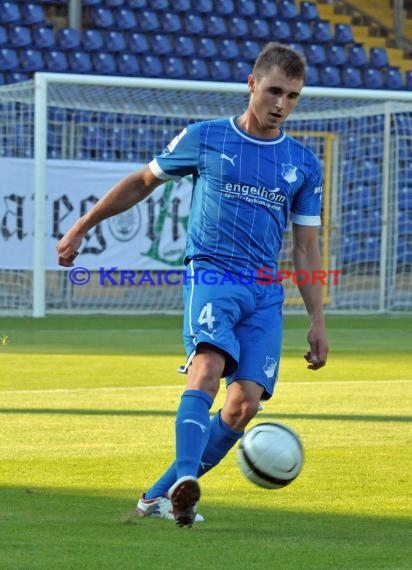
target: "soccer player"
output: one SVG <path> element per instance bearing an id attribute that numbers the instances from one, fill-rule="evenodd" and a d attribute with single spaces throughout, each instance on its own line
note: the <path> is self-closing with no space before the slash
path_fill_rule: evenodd
<path id="1" fill-rule="evenodd" d="M 174 519 L 179 526 L 190 526 L 202 517 L 195 512 L 200 496 L 199 478 L 218 463 L 242 436 L 247 425 L 256 415 L 261 401 L 272 397 L 278 374 L 281 347 L 283 290 L 276 276 L 278 256 L 288 218 L 292 222 L 294 268 L 310 275 L 321 268 L 318 234 L 321 207 L 322 173 L 319 161 L 313 153 L 287 134 L 281 126 L 298 102 L 305 78 L 305 62 L 298 52 L 272 41 L 263 48 L 248 79 L 249 103 L 243 114 L 223 119 L 205 121 L 189 125 L 148 165 L 118 182 L 90 211 L 80 218 L 57 245 L 59 264 L 72 267 L 86 233 L 102 220 L 131 208 L 168 179 L 178 179 L 189 174 L 193 175 L 193 191 L 185 261 L 187 277 L 184 287 L 184 339 L 187 356 L 186 366 L 187 382 L 176 415 L 176 460 L 140 499 L 136 511 L 141 516 L 160 516 Z M 310 280 L 299 288 L 311 321 L 307 337 L 309 349 L 304 357 L 310 369 L 317 370 L 326 364 L 328 349 L 319 281 L 312 285 Z M 226 377 L 227 392 L 223 407 L 210 421 L 209 410 L 219 389 L 221 377 Z M 221 277 L 216 285 L 208 276 Z"/>

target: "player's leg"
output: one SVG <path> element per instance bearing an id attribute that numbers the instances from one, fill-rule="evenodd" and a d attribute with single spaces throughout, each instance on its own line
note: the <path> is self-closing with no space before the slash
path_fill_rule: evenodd
<path id="1" fill-rule="evenodd" d="M 196 481 L 203 452 L 208 441 L 210 429 L 209 408 L 218 390 L 221 376 L 236 370 L 239 348 L 234 332 L 234 328 L 245 306 L 249 309 L 254 297 L 243 287 L 234 287 L 230 284 L 223 287 L 199 278 L 203 273 L 220 272 L 208 263 L 200 262 L 196 281 L 190 279 L 185 287 L 184 335 L 187 355 L 195 354 L 194 358 L 188 357 L 187 373 L 187 390 L 183 393 L 176 420 L 176 462 L 145 494 L 148 499 L 165 492 L 165 484 L 173 480 L 173 485 L 167 490 L 172 502 L 176 502 L 176 513 L 181 511 L 177 498 L 182 490 L 182 503 L 190 502 L 187 495 L 198 496 L 200 492 Z"/>
<path id="2" fill-rule="evenodd" d="M 239 365 L 234 373 L 227 378 L 227 396 L 219 417 L 214 418 L 215 425 L 210 436 L 201 461 L 202 474 L 218 464 L 228 452 L 242 436 L 247 425 L 255 416 L 259 408 L 260 400 L 270 398 L 273 392 L 277 377 L 279 366 L 282 332 L 282 309 L 281 298 L 273 300 L 268 294 L 268 300 L 258 304 L 254 312 L 236 326 L 235 331 L 240 347 Z"/>
<path id="3" fill-rule="evenodd" d="M 225 355 L 219 350 L 206 344 L 202 344 L 198 347 L 188 372 L 186 390 L 182 395 L 176 418 L 176 481 L 168 490 L 177 524 L 181 526 L 191 525 L 195 519 L 195 507 L 200 498 L 200 489 L 197 478 L 201 458 L 209 437 L 210 425 L 209 410 L 218 391 L 220 380 L 225 364 Z"/>
<path id="4" fill-rule="evenodd" d="M 218 277 L 225 272 L 205 261 L 191 263 L 188 269 L 189 275 L 196 278 L 188 280 L 185 290 L 184 336 L 187 355 L 195 349 L 195 355 L 188 368 L 187 389 L 183 396 L 176 423 L 176 472 L 177 480 L 168 491 L 176 517 L 185 523 L 191 518 L 184 515 L 184 505 L 189 502 L 190 496 L 199 498 L 200 494 L 197 479 L 201 459 L 210 434 L 209 408 L 203 406 L 201 414 L 194 417 L 189 414 L 199 413 L 200 407 L 196 400 L 212 402 L 218 390 L 221 377 L 235 370 L 237 366 L 239 346 L 233 331 L 246 306 L 250 309 L 250 305 L 254 297 L 243 287 L 230 284 L 219 285 L 215 279 L 209 280 L 206 276 Z M 190 398 L 187 403 L 183 402 L 187 394 Z M 199 430 L 203 431 L 201 440 Z M 208 428 L 206 430 L 198 424 Z"/>

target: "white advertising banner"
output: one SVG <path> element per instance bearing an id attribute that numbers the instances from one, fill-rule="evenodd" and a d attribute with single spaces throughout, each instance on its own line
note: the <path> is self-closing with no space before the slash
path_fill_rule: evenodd
<path id="1" fill-rule="evenodd" d="M 150 196 L 128 211 L 105 221 L 93 228 L 83 242 L 76 264 L 91 270 L 115 267 L 127 270 L 149 270 L 182 267 L 191 195 L 191 178 L 187 177 L 176 183 L 171 181 L 158 187 Z M 94 161 L 48 160 L 47 165 L 46 188 L 46 269 L 64 269 L 57 266 L 56 243 L 79 217 L 87 211 L 119 180 L 142 166 L 129 163 L 107 163 Z M 34 187 L 34 161 L 30 159 L 0 158 L 0 269 L 33 269 Z"/>

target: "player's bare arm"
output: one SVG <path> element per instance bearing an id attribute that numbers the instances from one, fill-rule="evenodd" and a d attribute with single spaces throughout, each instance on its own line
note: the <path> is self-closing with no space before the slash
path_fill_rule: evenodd
<path id="1" fill-rule="evenodd" d="M 139 202 L 146 198 L 155 188 L 165 182 L 158 178 L 153 174 L 148 166 L 122 179 L 104 196 L 98 201 L 92 209 L 79 219 L 57 244 L 58 260 L 59 265 L 67 267 L 72 267 L 83 239 L 87 232 L 103 220 L 118 214 L 129 209 Z"/>
<path id="2" fill-rule="evenodd" d="M 326 334 L 322 298 L 322 284 L 317 280 L 314 284 L 310 278 L 307 283 L 299 286 L 300 293 L 305 304 L 311 323 L 307 338 L 310 348 L 309 352 L 304 356 L 309 364 L 308 368 L 316 370 L 322 367 L 326 364 L 327 356 L 329 348 Z M 313 272 L 322 268 L 322 262 L 318 242 L 318 228 L 315 227 L 293 224 L 293 252 L 292 256 L 295 269 L 304 271 L 308 275 L 313 275 Z"/>

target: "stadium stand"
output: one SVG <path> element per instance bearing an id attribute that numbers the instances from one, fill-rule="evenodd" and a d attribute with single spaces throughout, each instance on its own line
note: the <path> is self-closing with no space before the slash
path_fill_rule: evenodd
<path id="1" fill-rule="evenodd" d="M 32 77 L 36 70 L 82 73 L 129 74 L 143 73 L 150 77 L 160 77 L 163 72 L 166 77 L 224 81 L 242 81 L 246 70 L 264 44 L 272 39 L 293 45 L 306 56 L 309 64 L 309 84 L 341 87 L 383 89 L 412 89 L 412 61 L 406 57 L 412 52 L 412 41 L 409 52 L 396 49 L 389 33 L 385 35 L 371 15 L 367 17 L 362 3 L 354 0 L 348 4 L 343 0 L 332 4 L 320 1 L 296 0 L 82 0 L 82 31 L 69 27 L 66 0 L 14 0 L 0 3 L 0 71 L 2 84 Z M 383 8 L 377 12 L 388 25 Z"/>

